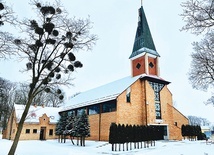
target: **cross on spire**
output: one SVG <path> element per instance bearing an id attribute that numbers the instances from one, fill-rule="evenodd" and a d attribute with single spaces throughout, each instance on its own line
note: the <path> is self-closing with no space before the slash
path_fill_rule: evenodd
<path id="1" fill-rule="evenodd" d="M 143 6 L 143 0 L 141 0 L 141 6 Z"/>

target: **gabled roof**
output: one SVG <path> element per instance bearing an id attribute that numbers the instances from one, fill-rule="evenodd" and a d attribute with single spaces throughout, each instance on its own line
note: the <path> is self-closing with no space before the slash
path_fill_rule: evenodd
<path id="1" fill-rule="evenodd" d="M 160 81 L 163 83 L 167 84 L 170 83 L 164 80 L 159 77 L 151 75 L 142 74 L 142 75 L 137 76 L 133 77 L 129 76 L 113 82 L 107 84 L 90 90 L 83 92 L 74 97 L 67 101 L 67 102 L 62 110 L 62 111 L 66 111 L 68 110 L 82 107 L 96 104 L 115 99 L 124 91 L 129 87 L 136 81 L 139 79 L 144 79 L 148 80 L 150 79 L 154 81 Z"/>
<path id="2" fill-rule="evenodd" d="M 50 123 L 54 124 L 58 121 L 60 116 L 59 116 L 58 112 L 60 111 L 60 108 L 55 107 L 51 107 L 35 106 L 30 106 L 30 108 L 28 114 L 26 118 L 25 123 L 39 123 L 39 117 L 42 117 L 44 113 L 45 114 L 50 118 Z M 25 105 L 21 105 L 15 104 L 14 106 L 16 115 L 17 123 L 19 122 L 24 111 L 25 107 Z"/>
<path id="3" fill-rule="evenodd" d="M 131 56 L 128 58 L 132 58 L 144 52 L 149 53 L 151 54 L 159 57 L 160 56 L 156 50 L 153 40 L 146 17 L 144 11 L 143 6 L 141 6 L 141 8 L 139 10 L 139 18 L 138 25 L 135 38 L 133 49 Z"/>

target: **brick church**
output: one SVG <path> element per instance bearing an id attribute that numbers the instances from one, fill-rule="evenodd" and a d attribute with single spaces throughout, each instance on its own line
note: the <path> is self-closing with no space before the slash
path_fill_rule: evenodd
<path id="1" fill-rule="evenodd" d="M 85 110 L 89 116 L 89 120 L 91 132 L 91 137 L 88 139 L 106 141 L 108 140 L 110 124 L 113 122 L 122 124 L 141 125 L 159 126 L 162 134 L 162 139 L 178 140 L 182 140 L 181 129 L 181 124 L 188 124 L 188 119 L 179 111 L 173 106 L 172 94 L 166 85 L 171 83 L 160 77 L 159 68 L 159 58 L 160 56 L 155 47 L 146 18 L 143 7 L 142 5 L 139 11 L 139 18 L 133 49 L 129 58 L 131 63 L 131 76 L 126 77 L 91 90 L 81 93 L 68 101 L 61 112 L 68 112 L 69 115 L 80 115 L 83 110 Z"/>

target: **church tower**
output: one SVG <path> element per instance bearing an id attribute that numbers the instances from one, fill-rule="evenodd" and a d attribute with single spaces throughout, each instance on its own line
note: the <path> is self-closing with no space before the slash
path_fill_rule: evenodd
<path id="1" fill-rule="evenodd" d="M 131 60 L 132 74 L 133 77 L 138 75 L 143 74 L 159 76 L 159 70 L 158 59 L 160 56 L 156 50 L 152 37 L 147 21 L 144 11 L 143 6 L 141 6 L 141 7 L 139 10 L 138 25 L 135 38 L 133 49 L 131 54 L 129 58 Z"/>

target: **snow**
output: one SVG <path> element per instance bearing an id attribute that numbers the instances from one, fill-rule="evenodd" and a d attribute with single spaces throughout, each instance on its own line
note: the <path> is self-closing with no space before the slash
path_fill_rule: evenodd
<path id="1" fill-rule="evenodd" d="M 35 106 L 30 106 L 30 108 L 26 119 L 25 122 L 32 123 L 39 123 L 39 117 L 42 117 L 43 114 L 46 114 L 49 118 L 50 116 L 50 123 L 54 123 L 54 125 L 58 121 L 60 116 L 59 116 L 58 112 L 60 111 L 60 108 L 55 107 L 51 107 Z M 21 105 L 15 104 L 14 107 L 15 107 L 17 122 L 18 123 L 22 115 L 25 108 L 25 105 Z"/>
<path id="2" fill-rule="evenodd" d="M 160 141 L 156 142 L 156 146 L 150 147 L 149 148 L 135 149 L 127 151 L 111 151 L 111 146 L 108 142 L 96 141 L 86 141 L 86 146 L 84 147 L 73 145 L 71 144 L 70 140 L 67 140 L 66 143 L 60 143 L 56 140 L 38 141 L 40 140 L 30 140 L 28 141 L 20 141 L 17 148 L 15 155 L 71 155 L 77 154 L 82 155 L 97 155 L 101 154 L 122 155 L 156 155 L 160 154 L 167 155 L 214 155 L 214 144 L 208 144 L 204 141 L 190 141 L 186 140 L 180 141 Z M 0 155 L 7 155 L 9 149 L 13 141 L 2 139 L 0 134 Z"/>

